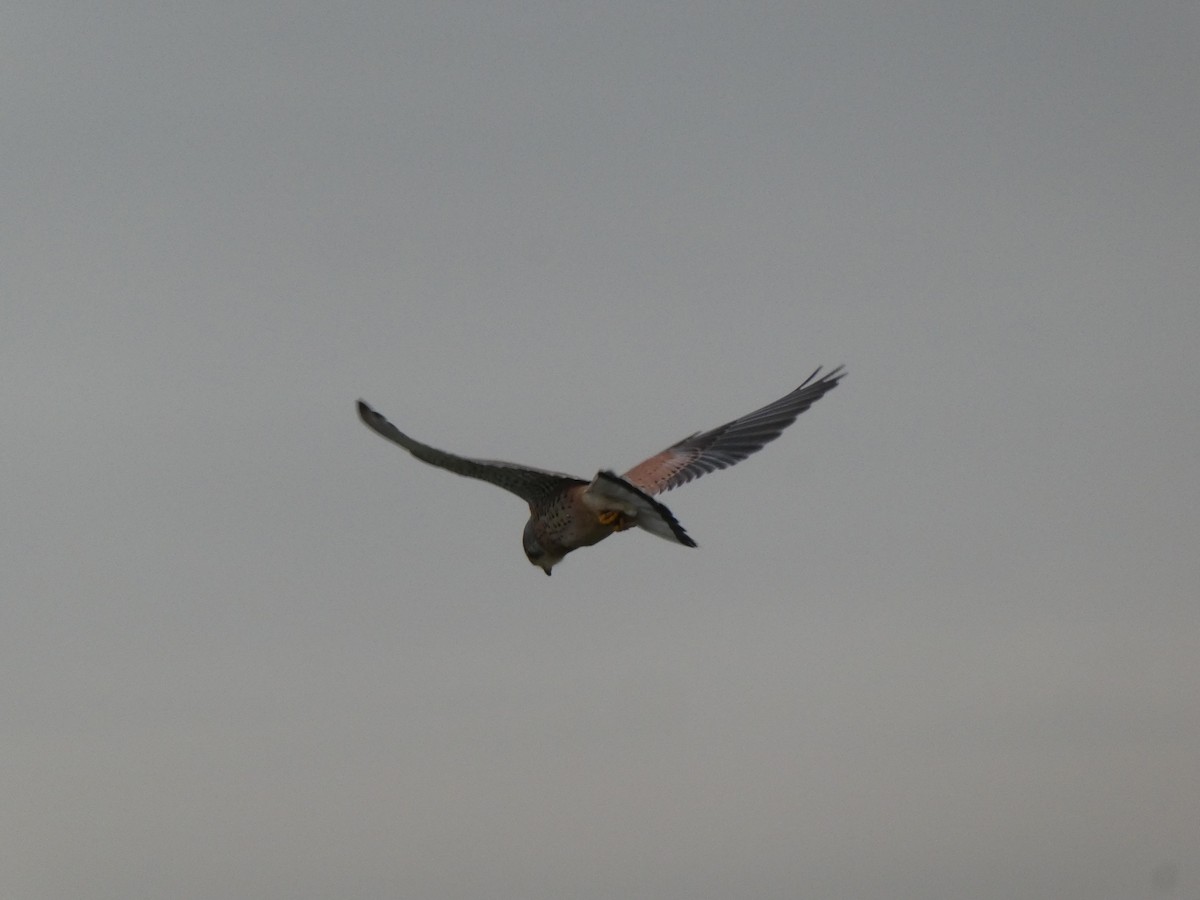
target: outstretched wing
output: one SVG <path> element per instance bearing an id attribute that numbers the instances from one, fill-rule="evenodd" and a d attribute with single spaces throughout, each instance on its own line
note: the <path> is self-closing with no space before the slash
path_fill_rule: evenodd
<path id="1" fill-rule="evenodd" d="M 360 418 L 374 432 L 406 449 L 419 460 L 463 476 L 479 479 L 502 488 L 533 504 L 572 485 L 587 485 L 587 481 L 571 476 L 500 461 L 465 458 L 423 444 L 407 436 L 360 399 L 357 405 Z"/>
<path id="2" fill-rule="evenodd" d="M 817 400 L 837 385 L 845 373 L 841 365 L 818 379 L 819 367 L 801 386 L 782 398 L 756 411 L 706 432 L 693 434 L 632 468 L 623 477 L 649 494 L 658 494 L 679 486 L 712 471 L 729 467 L 743 460 L 777 437 Z"/>

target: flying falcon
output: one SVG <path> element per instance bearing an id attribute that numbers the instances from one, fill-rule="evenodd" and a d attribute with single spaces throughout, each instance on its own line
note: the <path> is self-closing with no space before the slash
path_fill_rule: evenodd
<path id="1" fill-rule="evenodd" d="M 737 464 L 776 438 L 817 400 L 837 385 L 845 373 L 841 365 L 821 377 L 819 367 L 802 385 L 773 403 L 709 431 L 694 433 L 630 469 L 622 477 L 603 469 L 591 480 L 505 462 L 465 458 L 430 447 L 407 436 L 364 402 L 358 400 L 358 413 L 365 424 L 378 434 L 404 448 L 420 460 L 454 473 L 486 481 L 514 493 L 529 504 L 530 516 L 523 533 L 523 547 L 528 560 L 550 576 L 552 568 L 574 549 L 595 544 L 612 534 L 636 526 L 665 539 L 690 547 L 697 546 L 669 510 L 653 497 L 710 472 Z"/>

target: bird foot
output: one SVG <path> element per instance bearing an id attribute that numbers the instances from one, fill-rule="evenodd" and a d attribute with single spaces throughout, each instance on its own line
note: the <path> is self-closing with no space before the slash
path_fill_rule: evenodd
<path id="1" fill-rule="evenodd" d="M 618 511 L 606 511 L 598 514 L 598 521 L 604 525 L 612 525 L 615 531 L 622 531 L 632 527 L 634 523 L 631 518 Z"/>

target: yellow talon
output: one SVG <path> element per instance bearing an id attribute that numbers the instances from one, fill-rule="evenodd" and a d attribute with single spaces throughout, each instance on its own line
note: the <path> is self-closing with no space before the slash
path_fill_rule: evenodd
<path id="1" fill-rule="evenodd" d="M 614 531 L 618 532 L 626 530 L 632 527 L 634 523 L 633 519 L 618 511 L 606 511 L 598 514 L 598 520 L 601 524 L 613 527 Z"/>

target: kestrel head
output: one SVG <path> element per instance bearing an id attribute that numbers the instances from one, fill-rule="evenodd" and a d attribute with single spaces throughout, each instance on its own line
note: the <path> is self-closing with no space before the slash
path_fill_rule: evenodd
<path id="1" fill-rule="evenodd" d="M 533 517 L 527 521 L 523 534 L 523 544 L 524 552 L 531 564 L 538 566 L 549 576 L 553 567 L 561 560 L 561 556 L 553 556 L 542 547 L 535 533 Z"/>

